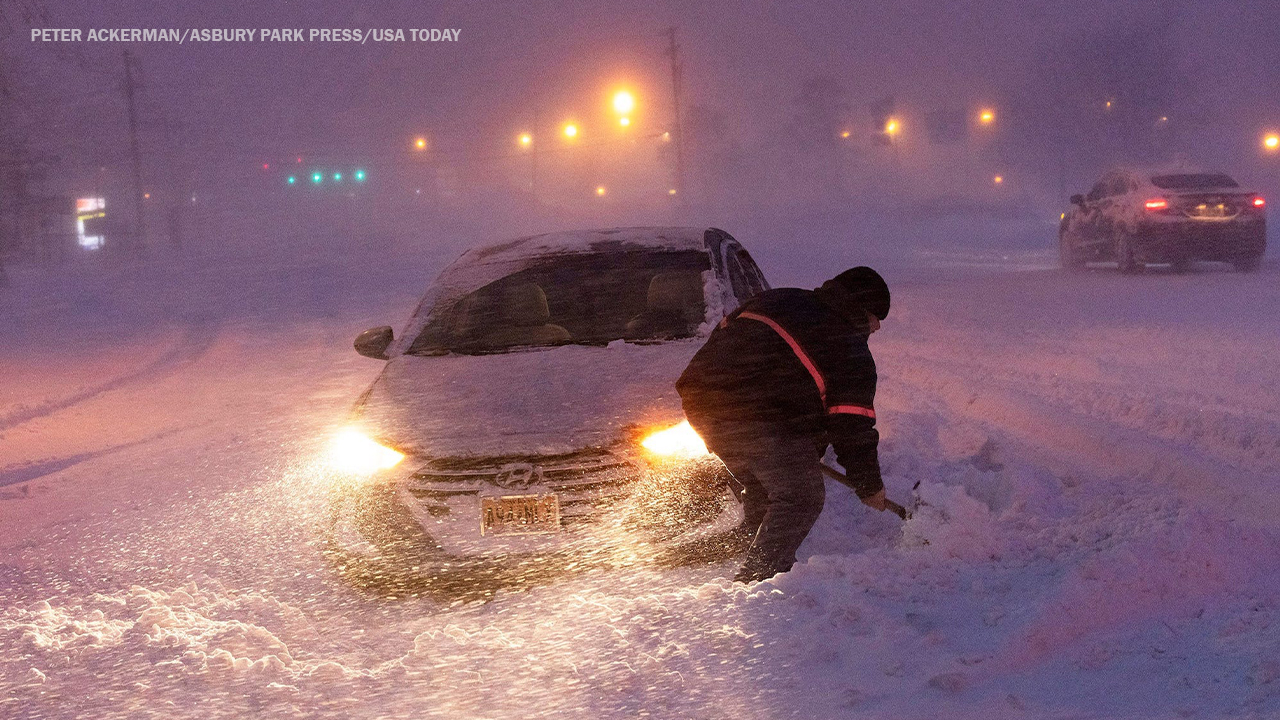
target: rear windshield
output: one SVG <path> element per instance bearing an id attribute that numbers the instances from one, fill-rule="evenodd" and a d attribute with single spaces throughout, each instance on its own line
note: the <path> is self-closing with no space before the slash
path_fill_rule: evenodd
<path id="1" fill-rule="evenodd" d="M 1190 190 L 1220 188 L 1234 188 L 1239 186 L 1232 178 L 1224 174 L 1200 173 L 1198 174 L 1176 174 L 1153 176 L 1151 180 L 1153 184 L 1162 189 L 1175 190 Z"/>
<path id="2" fill-rule="evenodd" d="M 603 345 L 613 341 L 654 342 L 693 336 L 706 316 L 702 273 L 710 268 L 709 258 L 704 251 L 641 251 L 558 256 L 494 282 L 466 296 L 449 307 L 432 308 L 433 317 L 408 350 L 409 354 L 430 355 L 449 353 L 474 354 L 500 353 L 519 348 L 572 344 Z"/>

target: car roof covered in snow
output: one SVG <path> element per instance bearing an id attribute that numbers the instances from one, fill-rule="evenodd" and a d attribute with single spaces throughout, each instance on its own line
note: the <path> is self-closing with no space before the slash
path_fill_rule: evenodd
<path id="1" fill-rule="evenodd" d="M 534 235 L 472 248 L 464 253 L 441 273 L 418 305 L 401 335 L 397 337 L 390 351 L 394 354 L 404 351 L 429 320 L 434 308 L 447 307 L 468 294 L 502 278 L 527 268 L 550 257 L 599 253 L 643 251 L 706 251 L 705 236 L 707 228 L 655 226 L 566 231 Z"/>
<path id="2" fill-rule="evenodd" d="M 541 258 L 549 255 L 623 251 L 647 249 L 664 250 L 703 250 L 705 228 L 683 227 L 627 227 L 610 229 L 567 231 L 540 234 L 482 246 L 466 251 L 445 273 L 464 265 L 499 263 L 525 258 Z"/>
<path id="3" fill-rule="evenodd" d="M 1148 180 L 1152 177 L 1172 175 L 1218 175 L 1232 177 L 1231 173 L 1188 164 L 1173 163 L 1169 164 L 1149 166 L 1118 166 L 1111 168 L 1108 172 L 1122 172 L 1139 177 L 1144 180 Z"/>

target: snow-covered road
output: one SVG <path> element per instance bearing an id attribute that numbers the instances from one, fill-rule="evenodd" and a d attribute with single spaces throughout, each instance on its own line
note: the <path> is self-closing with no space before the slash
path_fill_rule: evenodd
<path id="1" fill-rule="evenodd" d="M 893 314 L 871 343 L 881 371 L 882 458 L 891 495 L 904 498 L 916 480 L 926 504 L 909 524 L 866 510 L 837 485 L 793 572 L 748 589 L 727 582 L 733 565 L 662 573 L 646 570 L 599 572 L 472 604 L 368 597 L 337 582 L 314 547 L 324 479 L 315 466 L 326 439 L 377 366 L 349 349 L 357 330 L 405 317 L 416 289 L 403 274 L 380 293 L 346 293 L 358 280 L 338 271 L 264 272 L 229 293 L 194 270 L 181 283 L 136 277 L 124 284 L 96 269 L 62 285 L 15 272 L 0 315 L 0 717 L 634 717 L 1280 717 L 1280 302 L 1280 269 L 1273 264 L 1250 276 L 1218 271 L 1124 277 L 1107 268 L 1072 276 L 1050 267 L 1046 257 L 960 266 L 925 258 L 885 270 L 895 290 Z M 181 289 L 160 297 L 148 282 Z"/>

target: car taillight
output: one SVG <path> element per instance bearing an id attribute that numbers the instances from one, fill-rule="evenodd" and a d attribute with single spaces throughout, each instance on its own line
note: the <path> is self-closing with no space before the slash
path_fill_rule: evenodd
<path id="1" fill-rule="evenodd" d="M 1256 208 L 1261 208 L 1265 207 L 1265 200 L 1262 196 L 1258 196 L 1251 199 L 1251 205 Z"/>
<path id="2" fill-rule="evenodd" d="M 1166 199 L 1162 198 L 1158 198 L 1154 199 L 1148 200 L 1144 203 L 1146 210 L 1153 211 L 1163 210 L 1168 207 L 1168 203 Z"/>

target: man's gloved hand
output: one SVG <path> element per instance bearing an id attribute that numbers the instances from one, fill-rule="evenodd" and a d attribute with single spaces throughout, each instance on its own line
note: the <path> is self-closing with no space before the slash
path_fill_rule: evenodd
<path id="1" fill-rule="evenodd" d="M 886 493 L 883 488 L 874 494 L 864 498 L 861 498 L 861 502 L 872 508 L 882 512 L 887 509 L 886 500 Z"/>

